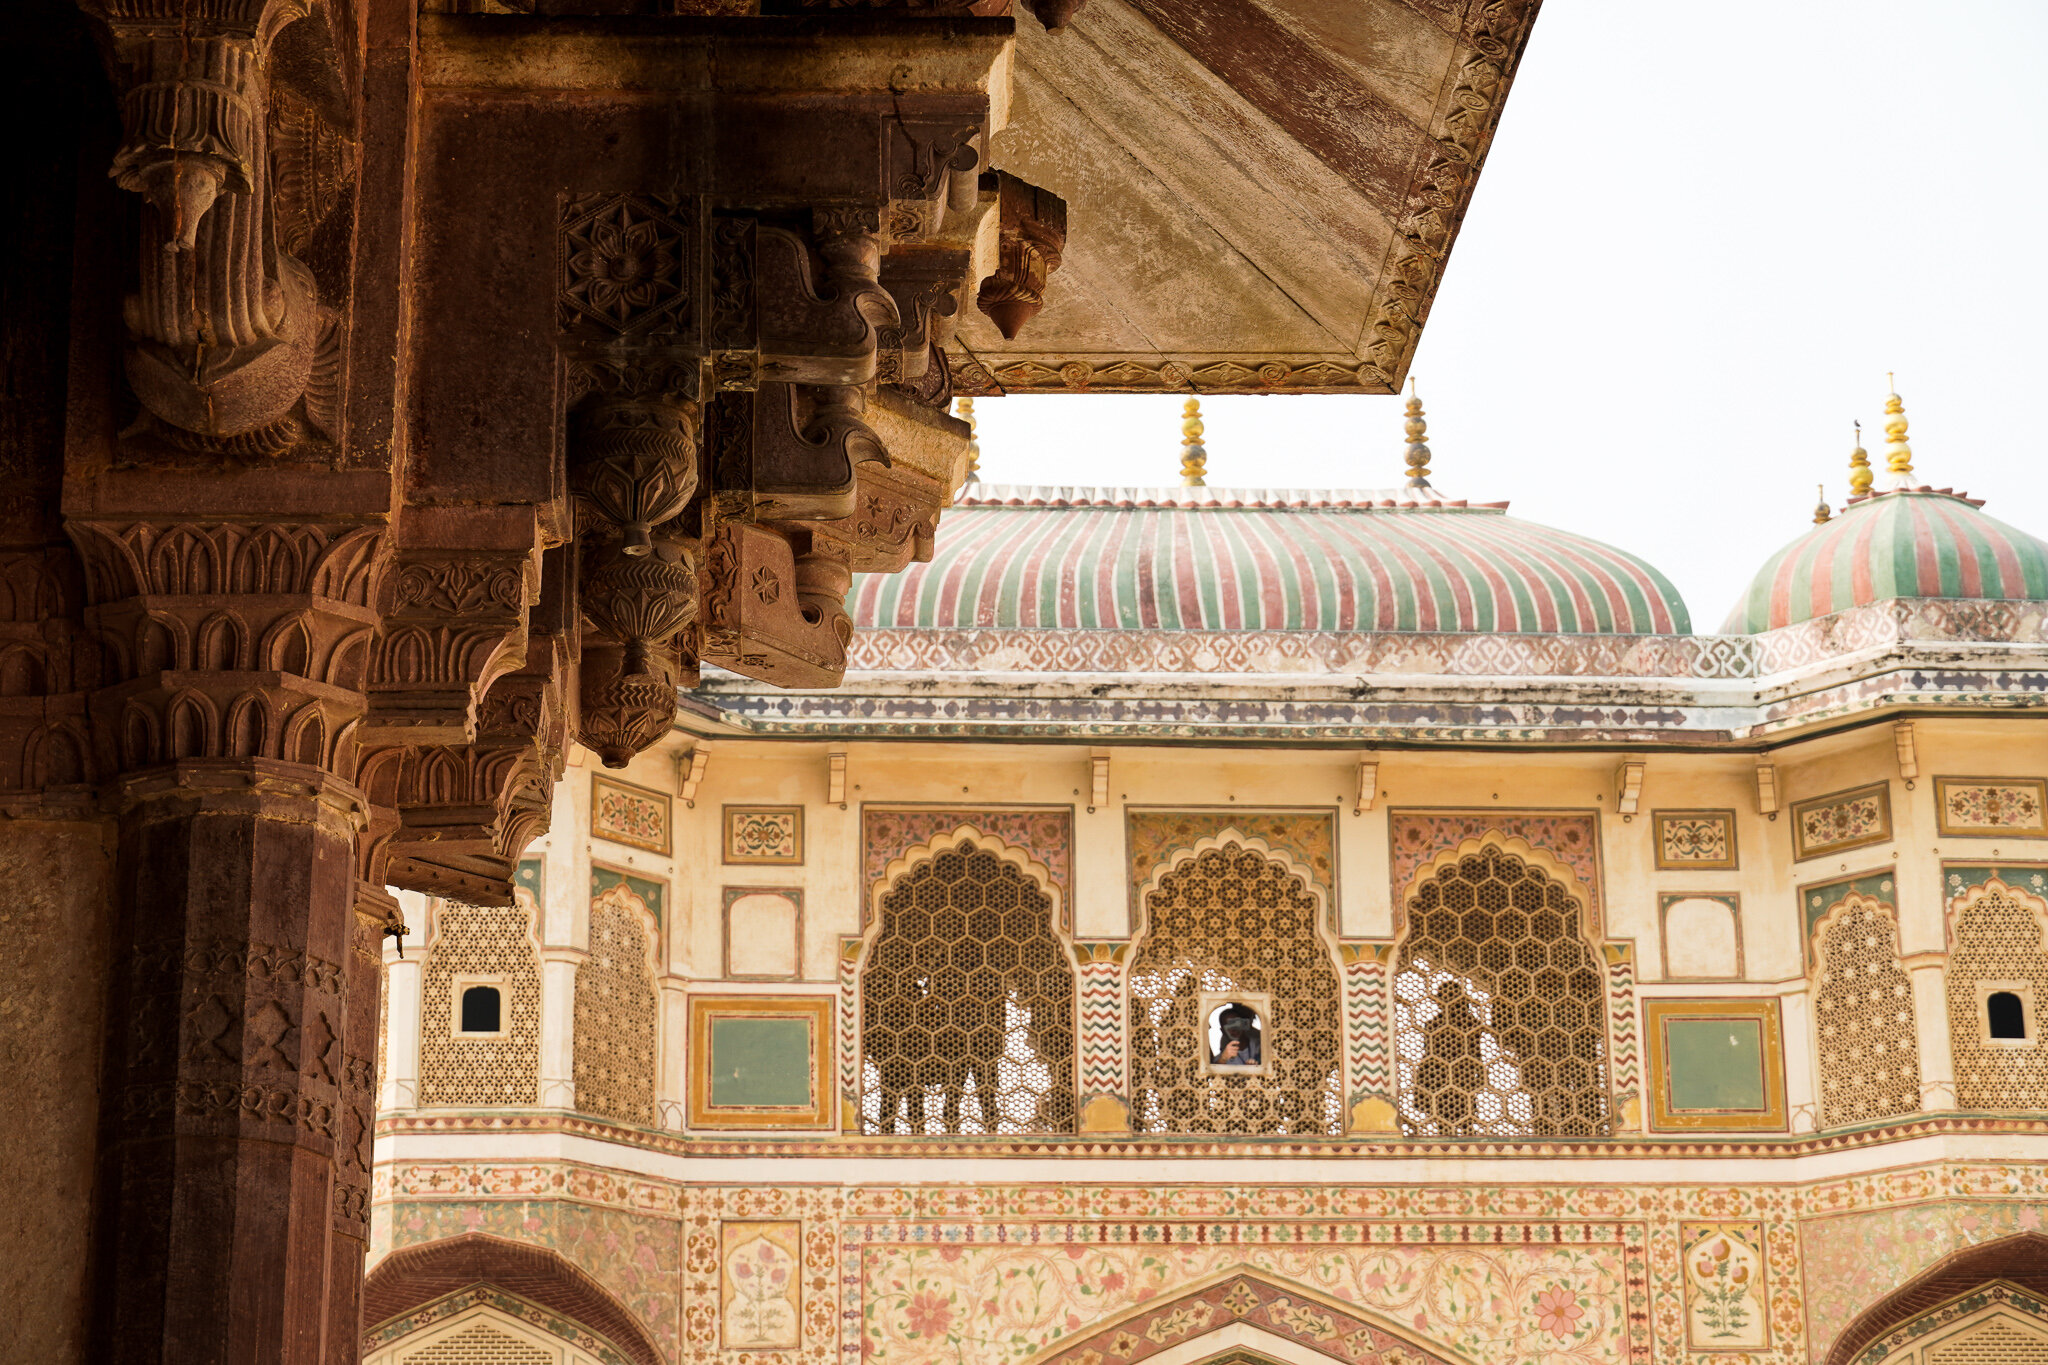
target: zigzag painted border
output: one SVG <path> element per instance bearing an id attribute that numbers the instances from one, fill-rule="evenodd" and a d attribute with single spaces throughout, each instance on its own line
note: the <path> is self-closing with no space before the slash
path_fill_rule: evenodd
<path id="1" fill-rule="evenodd" d="M 841 1112 L 841 1131 L 857 1134 L 863 1128 L 859 1100 L 858 1054 L 858 971 L 864 940 L 857 937 L 841 938 L 838 971 L 838 1071 Z"/>
<path id="2" fill-rule="evenodd" d="M 1350 1107 L 1371 1096 L 1393 1101 L 1390 1021 L 1388 1014 L 1388 974 L 1393 944 L 1389 943 L 1347 943 L 1342 946 Z"/>
<path id="3" fill-rule="evenodd" d="M 1080 1085 L 1082 1102 L 1101 1094 L 1123 1099 L 1126 1091 L 1125 1008 L 1122 974 L 1129 943 L 1076 943 L 1077 979 L 1080 1010 Z"/>
<path id="4" fill-rule="evenodd" d="M 1612 1082 L 1617 1119 L 1627 1113 L 1629 1100 L 1641 1098 L 1641 1066 L 1637 1001 L 1635 995 L 1634 944 L 1629 942 L 1611 942 L 1604 945 L 1608 963 L 1608 1032 L 1612 1049 Z M 1641 1129 L 1640 1115 L 1635 1127 Z"/>

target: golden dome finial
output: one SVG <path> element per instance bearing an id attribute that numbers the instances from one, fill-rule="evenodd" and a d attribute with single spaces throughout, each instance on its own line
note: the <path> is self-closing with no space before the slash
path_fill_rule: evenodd
<path id="1" fill-rule="evenodd" d="M 1851 500 L 1869 495 L 1874 476 L 1869 463 L 1868 453 L 1860 442 L 1860 420 L 1855 422 L 1856 440 L 1850 458 L 1850 483 Z"/>
<path id="2" fill-rule="evenodd" d="M 1818 501 L 1813 514 L 1813 520 L 1816 525 L 1826 524 L 1831 520 L 1832 511 L 1825 497 L 1825 485 L 1817 485 L 1817 493 Z"/>
<path id="3" fill-rule="evenodd" d="M 959 401 L 958 416 L 969 425 L 968 462 L 964 483 L 975 483 L 979 481 L 979 458 L 978 425 L 974 410 L 974 401 L 972 397 L 961 397 Z"/>
<path id="4" fill-rule="evenodd" d="M 1405 457 L 1409 477 L 1405 486 L 1409 490 L 1423 490 L 1431 488 L 1428 480 L 1431 453 L 1426 443 L 1426 421 L 1423 407 L 1416 392 L 1415 379 L 1411 375 L 1409 396 L 1406 406 L 1405 432 L 1408 439 Z"/>
<path id="5" fill-rule="evenodd" d="M 1207 452 L 1201 440 L 1204 430 L 1198 399 L 1191 397 L 1184 402 L 1182 425 L 1182 444 L 1183 448 L 1181 470 L 1183 487 L 1205 487 L 1206 459 Z"/>
<path id="6" fill-rule="evenodd" d="M 1888 385 L 1893 387 L 1885 402 L 1885 430 L 1888 443 L 1887 450 L 1888 472 L 1892 488 L 1910 487 L 1913 470 L 1911 449 L 1907 441 L 1908 423 L 1903 411 L 1903 402 L 1894 385 L 1892 373 L 1888 372 Z"/>

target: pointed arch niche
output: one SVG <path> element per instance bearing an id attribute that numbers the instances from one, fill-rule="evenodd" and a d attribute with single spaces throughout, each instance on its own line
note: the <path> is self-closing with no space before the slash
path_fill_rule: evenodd
<path id="1" fill-rule="evenodd" d="M 1822 1365 L 2030 1365 L 2048 1358 L 2048 1238 L 2036 1233 L 2022 1233 L 1958 1251 L 1883 1297 L 1853 1321 L 1828 1350 Z"/>
<path id="2" fill-rule="evenodd" d="M 1404 895 L 1405 928 L 1396 953 L 1392 984 L 1398 1122 L 1407 1136 L 1428 1138 L 1603 1137 L 1614 1131 L 1605 978 L 1598 949 L 1585 932 L 1591 896 L 1570 867 L 1520 838 L 1489 831 L 1447 850 L 1417 869 Z"/>
<path id="3" fill-rule="evenodd" d="M 655 1123 L 658 1046 L 658 954 L 660 916 L 635 887 L 629 875 L 600 865 L 593 868 L 593 895 L 589 908 L 589 956 L 577 966 L 573 999 L 573 1069 L 576 1108 L 581 1112 L 644 1126 Z"/>
<path id="4" fill-rule="evenodd" d="M 1239 1268 L 1169 1298 L 1163 1297 L 1101 1323 L 1035 1357 L 1028 1365 L 1095 1365 L 1108 1359 L 1138 1365 L 1356 1365 L 1361 1361 L 1403 1362 L 1407 1365 L 1467 1365 L 1462 1357 L 1436 1346 L 1420 1344 L 1411 1334 L 1353 1304 L 1330 1298 L 1298 1284 Z"/>
<path id="5" fill-rule="evenodd" d="M 875 1136 L 1071 1134 L 1076 1112 L 1076 971 L 1071 947 L 1057 928 L 1062 921 L 1060 892 L 1049 870 L 1029 852 L 968 823 L 892 859 L 873 891 L 870 938 L 861 954 L 858 978 L 860 1062 L 856 1091 L 860 1130 Z"/>
<path id="6" fill-rule="evenodd" d="M 1312 871 L 1263 840 L 1229 828 L 1170 854 L 1138 891 L 1142 928 L 1132 952 L 1126 988 L 1133 1132 L 1155 1134 L 1342 1135 L 1343 1026 L 1340 980 L 1334 943 L 1328 938 L 1325 898 Z M 1258 997 L 1268 1006 L 1263 1064 L 1257 1074 L 1228 1074 L 1206 1065 L 1211 1042 L 1206 1004 L 1237 996 Z"/>

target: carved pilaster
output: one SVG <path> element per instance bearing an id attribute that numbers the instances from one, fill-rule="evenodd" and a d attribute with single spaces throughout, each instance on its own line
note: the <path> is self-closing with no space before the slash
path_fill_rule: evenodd
<path id="1" fill-rule="evenodd" d="M 324 149 L 305 121 L 320 117 L 304 102 L 285 112 L 288 127 L 280 158 L 272 147 L 272 51 L 281 33 L 294 23 L 324 24 L 311 0 L 219 0 L 169 9 L 150 0 L 95 0 L 86 7 L 107 27 L 125 134 L 109 171 L 118 185 L 148 200 L 138 243 L 138 288 L 126 301 L 127 375 L 136 395 L 171 445 L 243 456 L 280 454 L 317 427 L 331 435 L 337 412 L 340 344 L 334 313 L 322 305 L 312 273 L 279 244 L 274 199 L 278 166 L 288 166 L 289 220 L 298 223 L 319 206 L 320 159 L 352 160 L 330 137 Z"/>
<path id="2" fill-rule="evenodd" d="M 980 283 L 976 306 L 993 321 L 1006 339 L 1012 339 L 1044 306 L 1047 278 L 1059 267 L 1066 240 L 1066 204 L 1059 196 L 1035 187 L 1005 172 L 995 171 L 983 176 L 983 188 L 993 188 L 998 195 L 999 231 L 999 269 Z"/>

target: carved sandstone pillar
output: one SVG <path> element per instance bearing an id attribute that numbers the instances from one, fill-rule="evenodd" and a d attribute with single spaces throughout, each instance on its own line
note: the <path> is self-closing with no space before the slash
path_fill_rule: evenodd
<path id="1" fill-rule="evenodd" d="M 110 677 L 90 698 L 100 766 L 116 780 L 115 960 L 103 1109 L 94 1361 L 349 1360 L 357 1327 L 354 1297 L 365 1243 L 378 979 L 375 963 L 389 899 L 358 884 L 355 842 L 367 810 L 352 777 L 382 532 L 356 524 L 170 524 L 74 521 L 69 527 L 86 570 L 88 627 L 98 636 Z"/>

